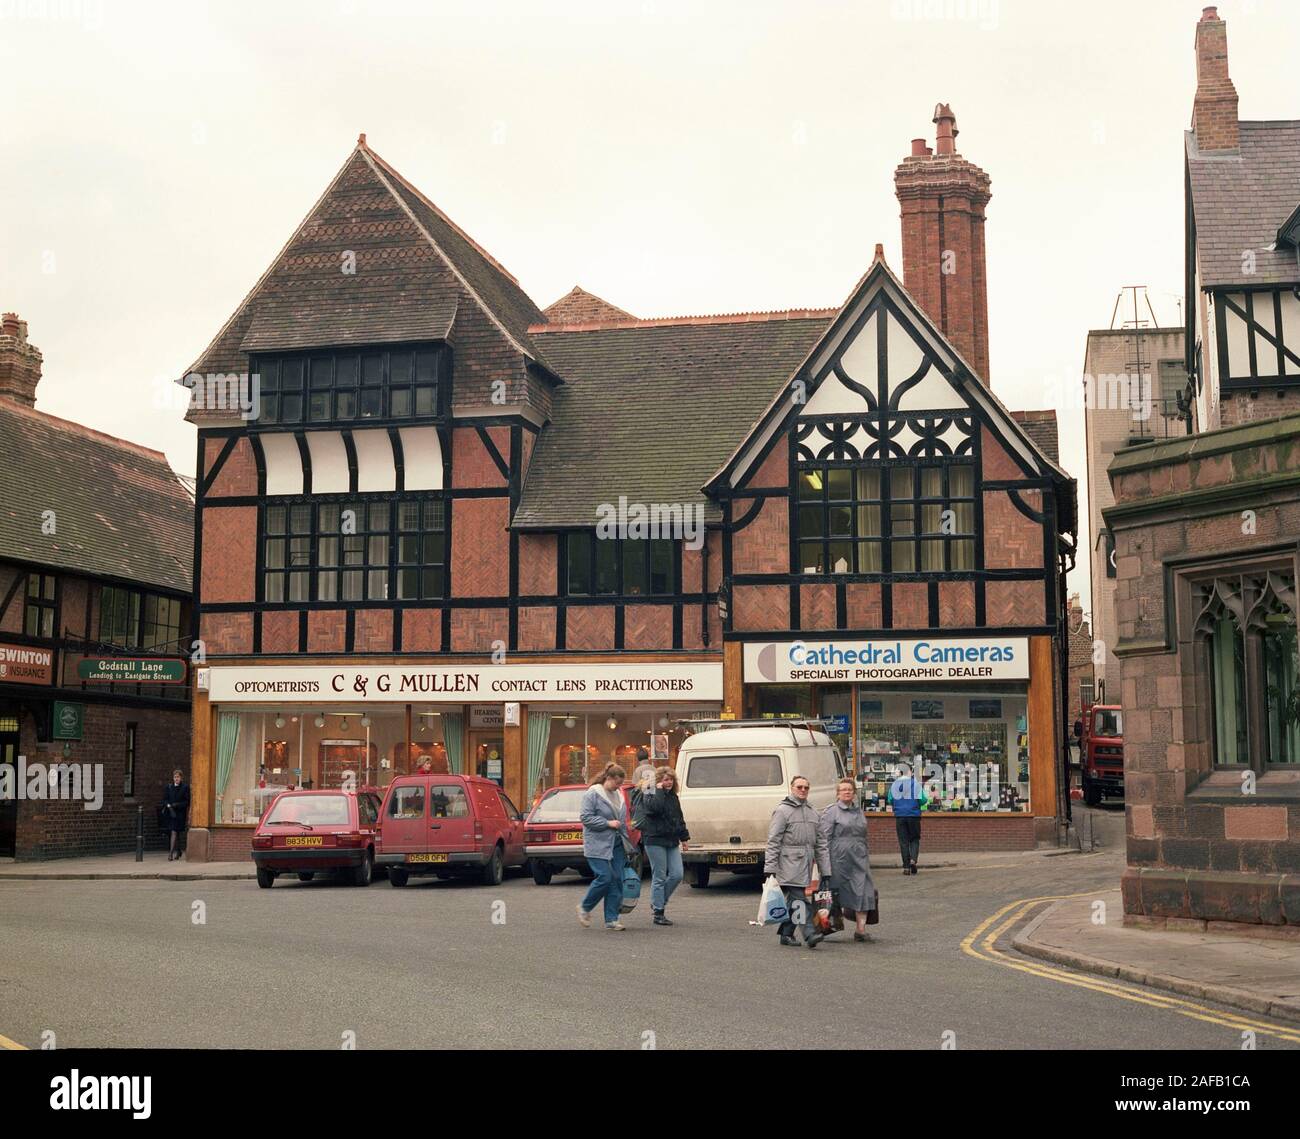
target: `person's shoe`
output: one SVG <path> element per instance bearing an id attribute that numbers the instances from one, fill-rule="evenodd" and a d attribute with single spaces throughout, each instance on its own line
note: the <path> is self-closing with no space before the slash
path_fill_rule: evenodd
<path id="1" fill-rule="evenodd" d="M 668 918 L 663 910 L 654 911 L 653 924 L 665 926 L 671 926 L 675 924 Z"/>
<path id="2" fill-rule="evenodd" d="M 813 934 L 809 936 L 805 942 L 805 947 L 809 949 L 815 949 L 820 942 L 824 939 L 824 934 L 814 932 Z"/>
<path id="3" fill-rule="evenodd" d="M 873 942 L 874 940 L 869 933 L 855 931 L 853 936 L 855 942 Z"/>
<path id="4" fill-rule="evenodd" d="M 605 929 L 613 931 L 623 931 L 627 927 L 620 922 L 616 921 L 611 923 L 605 923 Z"/>
<path id="5" fill-rule="evenodd" d="M 579 924 L 585 928 L 590 928 L 591 924 L 591 916 L 590 912 L 583 909 L 580 902 L 577 906 Z"/>
<path id="6" fill-rule="evenodd" d="M 799 942 L 794 937 L 785 935 L 780 935 L 779 940 L 781 945 L 786 946 L 798 946 Z"/>

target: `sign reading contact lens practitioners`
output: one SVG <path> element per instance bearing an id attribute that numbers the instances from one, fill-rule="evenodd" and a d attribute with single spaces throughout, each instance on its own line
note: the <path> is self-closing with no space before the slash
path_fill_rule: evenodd
<path id="1" fill-rule="evenodd" d="M 850 640 L 799 640 L 779 642 L 754 642 L 744 644 L 744 682 L 751 683 L 991 680 L 1027 679 L 1029 675 L 1029 638 L 1008 637 L 987 639 L 946 639 L 942 638 Z"/>

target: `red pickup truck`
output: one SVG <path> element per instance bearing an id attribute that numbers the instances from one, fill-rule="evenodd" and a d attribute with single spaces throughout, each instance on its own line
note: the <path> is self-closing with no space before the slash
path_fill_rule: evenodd
<path id="1" fill-rule="evenodd" d="M 1083 798 L 1084 803 L 1090 806 L 1098 805 L 1106 796 L 1123 798 L 1124 790 L 1123 714 L 1121 706 L 1094 704 L 1085 709 L 1082 719 L 1075 723 L 1075 734 L 1079 740 Z"/>

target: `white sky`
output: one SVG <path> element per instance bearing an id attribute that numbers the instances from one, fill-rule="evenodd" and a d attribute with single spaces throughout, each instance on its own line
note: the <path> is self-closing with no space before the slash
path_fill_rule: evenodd
<path id="1" fill-rule="evenodd" d="M 867 267 L 876 241 L 901 276 L 899 222 L 891 175 L 915 136 L 933 137 L 933 105 L 949 101 L 958 117 L 959 149 L 993 178 L 987 228 L 992 386 L 1010 408 L 1058 407 L 1063 465 L 1084 483 L 1083 417 L 1076 403 L 1087 329 L 1106 326 L 1121 285 L 1148 284 L 1160 323 L 1177 323 L 1183 264 L 1183 139 L 1195 87 L 1193 36 L 1201 5 L 1170 0 L 894 0 L 676 3 L 665 0 L 385 3 L 356 0 L 160 3 L 101 0 L 0 0 L 0 310 L 18 311 L 45 357 L 38 408 L 165 451 L 179 473 L 194 473 L 194 431 L 160 399 L 225 321 L 348 156 L 358 134 L 505 264 L 542 308 L 577 283 L 639 316 L 838 305 Z M 1300 38 L 1300 5 L 1290 0 L 1228 0 L 1229 58 L 1244 120 L 1300 117 L 1294 57 Z M 672 447 L 671 417 L 648 447 Z M 1070 586 L 1088 594 L 1086 557 Z"/>

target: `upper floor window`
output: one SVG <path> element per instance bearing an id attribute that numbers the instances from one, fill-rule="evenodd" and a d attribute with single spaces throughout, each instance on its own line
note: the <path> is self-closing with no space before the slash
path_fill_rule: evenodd
<path id="1" fill-rule="evenodd" d="M 55 634 L 55 602 L 56 580 L 53 575 L 30 573 L 27 579 L 24 626 L 24 631 L 29 637 L 53 638 Z"/>
<path id="2" fill-rule="evenodd" d="M 290 602 L 439 599 L 444 596 L 446 560 L 445 502 L 436 498 L 268 505 L 263 513 L 263 601 L 274 603 Z"/>
<path id="3" fill-rule="evenodd" d="M 940 464 L 856 465 L 801 464 L 798 478 L 797 517 L 799 571 L 808 574 L 925 573 L 968 570 L 975 568 L 974 466 L 969 462 Z"/>
<path id="4" fill-rule="evenodd" d="M 180 599 L 118 587 L 106 586 L 101 590 L 100 606 L 99 639 L 104 642 L 124 647 L 154 650 L 176 645 L 180 641 L 181 605 Z"/>
<path id="5" fill-rule="evenodd" d="M 260 377 L 260 425 L 327 423 L 348 423 L 363 420 L 390 420 L 432 419 L 439 414 L 445 381 L 446 353 L 440 346 L 308 353 L 255 357 L 251 370 Z"/>
<path id="6" fill-rule="evenodd" d="M 620 595 L 625 596 L 673 594 L 676 590 L 674 543 L 673 539 L 599 539 L 591 531 L 575 531 L 566 536 L 567 594 L 571 596 L 602 595 Z"/>

